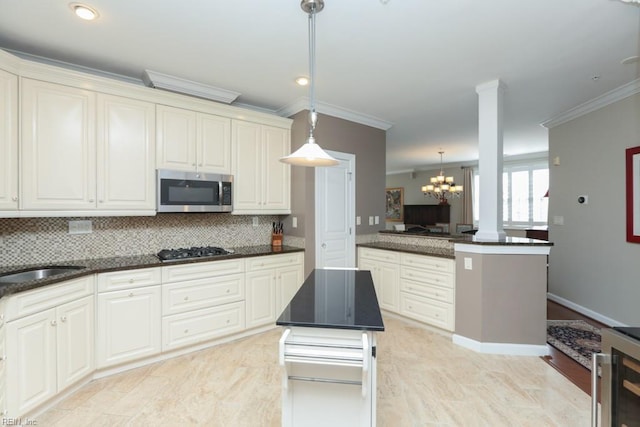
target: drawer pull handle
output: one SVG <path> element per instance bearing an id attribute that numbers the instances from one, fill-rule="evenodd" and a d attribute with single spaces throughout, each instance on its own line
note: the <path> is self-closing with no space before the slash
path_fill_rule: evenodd
<path id="1" fill-rule="evenodd" d="M 57 324 L 56 320 L 52 320 L 51 322 L 51 326 L 56 326 Z"/>
<path id="2" fill-rule="evenodd" d="M 6 355 L 2 355 L 1 357 L 0 355 L 0 361 L 2 361 L 6 360 Z"/>
<path id="3" fill-rule="evenodd" d="M 227 294 L 230 293 L 230 289 L 227 289 L 226 292 Z"/>
<path id="4" fill-rule="evenodd" d="M 60 320 L 62 321 L 60 322 L 66 322 L 67 319 L 66 316 L 62 316 Z"/>
<path id="5" fill-rule="evenodd" d="M 186 295 L 184 298 L 184 301 L 188 301 L 189 299 L 188 295 L 187 297 Z"/>
<path id="6" fill-rule="evenodd" d="M 189 330 L 187 329 L 185 329 L 184 332 L 184 334 L 188 334 Z"/>
<path id="7" fill-rule="evenodd" d="M 134 293 L 132 292 L 131 293 L 130 292 L 128 296 L 130 297 L 133 297 L 134 295 Z"/>
<path id="8" fill-rule="evenodd" d="M 230 322 L 229 318 L 228 320 L 227 318 L 226 323 L 229 324 Z"/>
<path id="9" fill-rule="evenodd" d="M 134 279 L 132 278 L 128 280 L 130 281 L 129 282 L 130 284 L 134 283 Z"/>

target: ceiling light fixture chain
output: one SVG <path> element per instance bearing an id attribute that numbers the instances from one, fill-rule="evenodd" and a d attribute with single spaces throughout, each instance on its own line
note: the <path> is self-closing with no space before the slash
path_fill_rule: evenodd
<path id="1" fill-rule="evenodd" d="M 444 151 L 437 152 L 440 154 L 440 173 L 435 177 L 430 177 L 430 184 L 423 185 L 421 189 L 425 196 L 433 197 L 439 200 L 441 205 L 447 205 L 448 203 L 447 196 L 458 198 L 462 196 L 463 192 L 463 185 L 455 185 L 453 177 L 445 177 L 443 169 L 443 155 Z"/>
<path id="2" fill-rule="evenodd" d="M 281 158 L 280 161 L 286 163 L 294 165 L 315 167 L 320 166 L 335 166 L 340 162 L 328 154 L 318 145 L 315 142 L 314 132 L 317 124 L 318 118 L 315 104 L 316 62 L 315 54 L 316 48 L 316 14 L 324 9 L 324 0 L 301 0 L 301 6 L 302 10 L 308 13 L 309 51 L 309 65 L 310 79 L 309 98 L 310 102 L 309 113 L 309 136 L 306 142 L 296 151 L 288 156 Z"/>

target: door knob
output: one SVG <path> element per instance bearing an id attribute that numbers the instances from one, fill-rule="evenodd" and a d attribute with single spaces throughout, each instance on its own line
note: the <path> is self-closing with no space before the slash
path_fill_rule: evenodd
<path id="1" fill-rule="evenodd" d="M 324 249 L 326 249 L 326 243 L 322 243 L 321 247 Z"/>

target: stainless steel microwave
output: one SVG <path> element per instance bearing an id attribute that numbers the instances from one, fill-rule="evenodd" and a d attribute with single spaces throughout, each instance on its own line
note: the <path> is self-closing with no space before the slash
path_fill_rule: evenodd
<path id="1" fill-rule="evenodd" d="M 158 169 L 157 174 L 157 212 L 232 212 L 232 194 L 233 176 L 229 175 L 181 171 Z"/>

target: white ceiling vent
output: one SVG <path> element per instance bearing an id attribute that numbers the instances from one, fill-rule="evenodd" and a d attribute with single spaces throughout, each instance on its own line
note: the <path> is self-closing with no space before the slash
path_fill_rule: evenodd
<path id="1" fill-rule="evenodd" d="M 165 74 L 150 70 L 144 70 L 142 78 L 144 84 L 150 87 L 207 99 L 228 104 L 234 102 L 241 93 L 211 86 L 181 78 Z"/>

